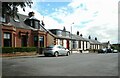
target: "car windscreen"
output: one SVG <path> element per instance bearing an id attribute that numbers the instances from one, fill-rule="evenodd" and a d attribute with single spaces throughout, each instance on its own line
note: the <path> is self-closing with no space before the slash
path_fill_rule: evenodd
<path id="1" fill-rule="evenodd" d="M 53 45 L 49 45 L 51 46 L 47 46 L 46 48 L 53 48 L 55 46 Z"/>

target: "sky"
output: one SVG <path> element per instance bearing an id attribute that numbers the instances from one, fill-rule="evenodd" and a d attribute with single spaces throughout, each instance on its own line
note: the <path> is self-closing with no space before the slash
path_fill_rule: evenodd
<path id="1" fill-rule="evenodd" d="M 26 11 L 25 12 L 20 9 L 19 8 L 19 13 L 26 15 L 27 15 L 29 11 L 30 13 L 31 11 L 35 12 L 35 17 L 40 20 L 44 20 L 46 30 L 47 29 L 63 29 L 64 26 L 68 32 L 69 31 L 73 33 L 74 34 L 76 34 L 77 31 L 79 31 L 79 33 L 83 35 L 84 38 L 88 38 L 89 34 L 93 40 L 96 36 L 99 42 L 105 42 L 109 41 L 112 43 L 118 43 L 118 1 L 120 0 L 60 0 L 62 1 L 56 0 L 33 0 L 33 3 L 32 8 L 30 8 L 26 7 Z M 72 27 L 72 32 L 71 30 Z"/>

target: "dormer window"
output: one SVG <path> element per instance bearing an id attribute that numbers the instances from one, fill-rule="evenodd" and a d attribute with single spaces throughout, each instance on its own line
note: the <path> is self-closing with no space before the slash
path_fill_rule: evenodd
<path id="1" fill-rule="evenodd" d="M 37 28 L 38 30 L 39 26 L 39 21 L 34 21 L 35 23 L 34 24 L 35 28 Z"/>
<path id="2" fill-rule="evenodd" d="M 4 18 L 0 16 L 0 22 L 5 22 L 5 18 Z"/>
<path id="3" fill-rule="evenodd" d="M 33 19 L 27 19 L 23 22 L 25 22 L 25 24 L 37 29 L 39 28 L 39 20 Z"/>
<path id="4" fill-rule="evenodd" d="M 38 29 L 39 27 L 39 22 L 41 22 L 34 17 L 34 13 L 32 12 L 29 13 L 29 19 L 28 17 L 25 21 L 25 25 L 26 24 L 34 28 Z"/>
<path id="5" fill-rule="evenodd" d="M 60 36 L 62 36 L 62 31 L 58 30 L 60 31 L 57 31 L 57 35 Z"/>
<path id="6" fill-rule="evenodd" d="M 66 37 L 70 37 L 70 33 L 68 32 L 66 32 Z"/>
<path id="7" fill-rule="evenodd" d="M 31 19 L 30 24 L 31 28 L 33 25 L 33 21 Z"/>
<path id="8" fill-rule="evenodd" d="M 17 22 L 21 22 L 17 19 L 13 18 L 14 21 Z"/>

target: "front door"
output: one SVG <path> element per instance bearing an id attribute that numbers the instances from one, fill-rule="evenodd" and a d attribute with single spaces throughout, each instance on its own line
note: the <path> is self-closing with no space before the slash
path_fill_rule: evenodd
<path id="1" fill-rule="evenodd" d="M 27 36 L 26 35 L 22 35 L 21 41 L 22 47 L 27 47 Z"/>
<path id="2" fill-rule="evenodd" d="M 69 49 L 69 40 L 67 40 L 67 47 L 65 48 Z"/>

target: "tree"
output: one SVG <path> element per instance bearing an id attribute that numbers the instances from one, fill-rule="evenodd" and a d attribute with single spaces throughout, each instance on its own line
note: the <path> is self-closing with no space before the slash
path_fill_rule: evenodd
<path id="1" fill-rule="evenodd" d="M 31 8 L 32 3 L 33 4 L 32 0 L 26 0 L 22 2 L 2 2 L 2 17 L 6 19 L 5 23 L 6 21 L 6 23 L 10 22 L 9 17 L 12 17 L 14 19 L 16 16 L 19 20 L 19 17 L 17 13 L 18 11 L 18 6 L 20 6 L 23 10 L 24 11 L 25 11 L 25 7 L 28 6 Z"/>

